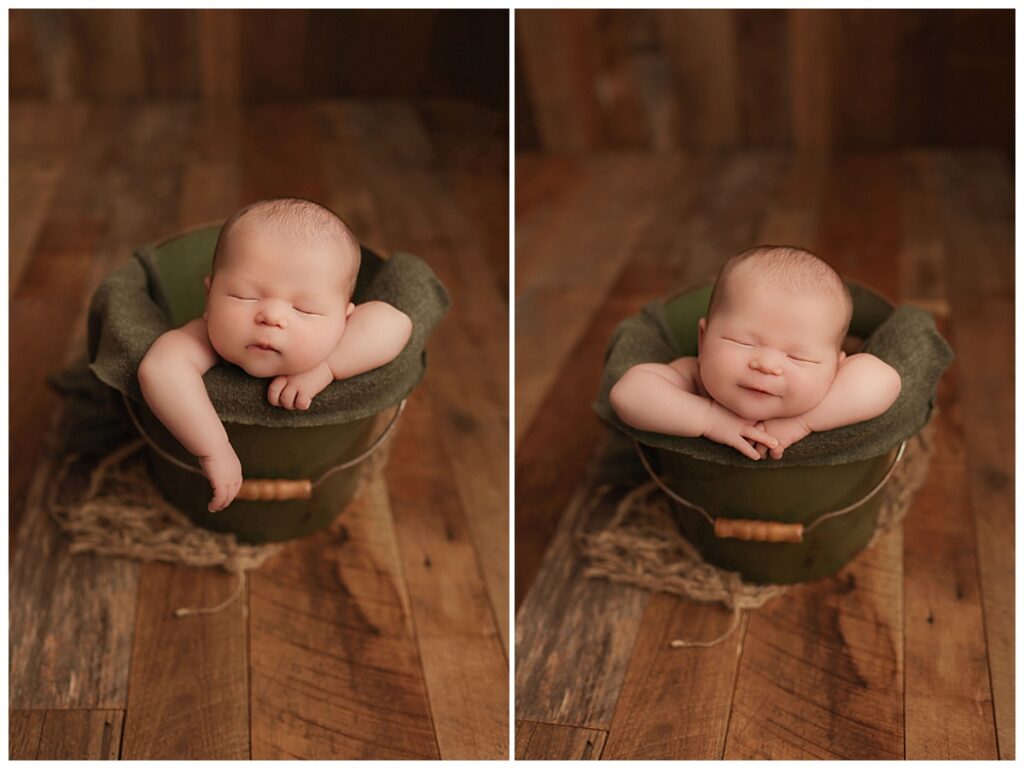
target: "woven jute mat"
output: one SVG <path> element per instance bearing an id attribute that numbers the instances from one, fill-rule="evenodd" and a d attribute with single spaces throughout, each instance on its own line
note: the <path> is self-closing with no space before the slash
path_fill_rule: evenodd
<path id="1" fill-rule="evenodd" d="M 744 583 L 739 573 L 724 570 L 704 561 L 697 549 L 681 533 L 672 513 L 675 503 L 650 479 L 623 493 L 621 484 L 597 485 L 575 534 L 585 560 L 584 575 L 640 587 L 651 591 L 673 593 L 696 601 L 720 603 L 733 612 L 732 622 L 724 635 L 709 641 L 679 639 L 670 642 L 676 648 L 714 646 L 729 636 L 738 625 L 743 611 L 756 609 L 795 586 Z M 909 440 L 902 458 L 880 492 L 881 498 L 877 527 L 868 548 L 903 519 L 915 494 L 926 479 L 935 435 L 936 409 L 926 427 Z M 604 520 L 595 511 L 611 507 L 614 513 Z"/>
<path id="2" fill-rule="evenodd" d="M 288 543 L 258 545 L 242 543 L 231 533 L 215 532 L 195 525 L 188 516 L 165 500 L 151 479 L 145 460 L 147 444 L 140 438 L 126 443 L 98 460 L 76 453 L 61 452 L 61 440 L 54 441 L 58 457 L 54 476 L 49 482 L 44 502 L 48 512 L 69 542 L 69 551 L 73 554 L 91 552 L 106 556 L 131 558 L 146 561 L 156 560 L 196 567 L 219 567 L 239 577 L 235 589 L 223 602 L 213 607 L 175 609 L 174 615 L 179 617 L 220 611 L 237 599 L 244 589 L 247 572 L 258 568 Z M 354 496 L 358 496 L 368 481 L 384 468 L 393 434 L 393 430 L 370 456 L 359 465 L 359 480 Z"/>

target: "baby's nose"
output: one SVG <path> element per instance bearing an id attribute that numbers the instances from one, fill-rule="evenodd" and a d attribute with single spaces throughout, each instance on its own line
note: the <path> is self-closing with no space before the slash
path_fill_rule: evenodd
<path id="1" fill-rule="evenodd" d="M 774 359 L 766 355 L 760 355 L 751 359 L 748 366 L 753 369 L 764 373 L 778 376 L 782 374 L 782 370 Z"/>
<path id="2" fill-rule="evenodd" d="M 259 324 L 276 326 L 283 329 L 287 327 L 287 321 L 283 311 L 279 308 L 270 307 L 259 310 L 256 319 Z"/>

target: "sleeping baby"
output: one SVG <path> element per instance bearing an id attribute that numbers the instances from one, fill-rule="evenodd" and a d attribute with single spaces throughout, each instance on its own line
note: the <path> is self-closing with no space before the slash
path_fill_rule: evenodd
<path id="1" fill-rule="evenodd" d="M 360 244 L 339 217 L 321 205 L 300 198 L 279 198 L 252 203 L 230 216 L 220 232 L 206 286 L 206 305 L 204 315 L 160 336 L 147 352 L 137 372 L 142 392 L 151 410 L 198 461 L 212 488 L 211 512 L 222 510 L 234 500 L 242 482 L 242 467 L 205 389 L 202 376 L 221 360 L 233 363 L 255 377 L 272 378 L 267 393 L 270 404 L 290 410 L 307 410 L 315 396 L 334 380 L 348 378 L 386 364 L 400 353 L 412 334 L 410 317 L 388 304 L 374 300 L 356 306 L 351 301 L 360 264 Z"/>
<path id="2" fill-rule="evenodd" d="M 667 364 L 645 363 L 631 367 L 610 391 L 610 401 L 620 420 L 638 429 L 680 436 L 702 436 L 737 449 L 754 461 L 767 456 L 780 460 L 786 448 L 810 434 L 868 420 L 885 412 L 897 398 L 902 385 L 897 371 L 870 353 L 847 355 L 842 349 L 852 314 L 852 300 L 842 278 L 822 260 L 801 248 L 764 245 L 730 258 L 721 270 L 714 286 L 706 316 L 698 321 L 698 356 L 679 358 Z"/>

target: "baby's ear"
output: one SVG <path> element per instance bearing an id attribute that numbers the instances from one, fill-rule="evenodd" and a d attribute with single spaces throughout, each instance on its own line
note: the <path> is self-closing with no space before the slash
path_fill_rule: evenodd
<path id="1" fill-rule="evenodd" d="M 355 308 L 355 307 L 354 303 L 350 302 L 347 307 L 346 310 L 346 318 L 348 318 L 354 312 Z"/>
<path id="2" fill-rule="evenodd" d="M 847 356 L 845 351 L 840 351 L 838 360 L 838 364 L 840 364 L 845 360 Z"/>
<path id="3" fill-rule="evenodd" d="M 205 275 L 204 280 L 205 290 L 208 295 L 211 285 L 211 275 Z"/>

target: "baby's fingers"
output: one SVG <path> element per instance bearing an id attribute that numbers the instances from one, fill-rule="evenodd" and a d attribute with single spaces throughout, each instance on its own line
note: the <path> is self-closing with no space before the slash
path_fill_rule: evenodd
<path id="1" fill-rule="evenodd" d="M 277 406 L 281 405 L 280 400 L 281 394 L 288 382 L 288 376 L 279 376 L 272 381 L 268 389 L 268 400 L 271 405 Z"/>
<path id="2" fill-rule="evenodd" d="M 287 386 L 281 395 L 281 406 L 288 410 L 293 410 L 295 407 L 295 403 L 298 392 L 298 388 L 294 386 Z"/>
<path id="3" fill-rule="evenodd" d="M 753 425 L 747 425 L 742 428 L 741 433 L 745 438 L 752 439 L 770 448 L 778 447 L 778 441 L 763 429 Z"/>
<path id="4" fill-rule="evenodd" d="M 228 489 L 224 486 L 215 486 L 213 490 L 213 496 L 208 506 L 208 512 L 217 512 L 221 510 L 227 505 L 230 500 L 228 494 Z"/>
<path id="5" fill-rule="evenodd" d="M 733 444 L 733 446 L 750 459 L 759 460 L 761 457 L 757 450 L 740 436 Z"/>

